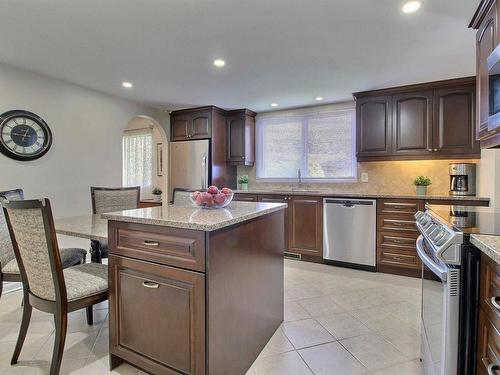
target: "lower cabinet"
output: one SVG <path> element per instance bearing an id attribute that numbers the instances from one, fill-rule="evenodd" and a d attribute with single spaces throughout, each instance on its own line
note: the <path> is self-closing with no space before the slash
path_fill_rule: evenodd
<path id="1" fill-rule="evenodd" d="M 480 287 L 480 302 L 479 317 L 478 336 L 477 373 L 483 375 L 488 375 L 500 373 L 500 307 L 498 307 L 500 300 L 500 266 L 490 258 L 482 253 L 481 258 Z"/>
<path id="2" fill-rule="evenodd" d="M 205 274 L 114 255 L 109 255 L 109 272 L 114 275 L 109 279 L 115 281 L 110 287 L 110 313 L 113 317 L 114 324 L 110 326 L 110 352 L 145 369 L 154 373 L 175 374 L 190 374 L 197 375 L 205 373 Z"/>
<path id="3" fill-rule="evenodd" d="M 233 201 L 251 202 L 255 202 L 258 200 L 258 196 L 255 194 L 237 193 L 235 193 L 233 197 Z"/>
<path id="4" fill-rule="evenodd" d="M 307 196 L 292 196 L 288 202 L 289 206 L 288 210 L 289 220 L 289 252 L 299 253 L 303 255 L 316 257 L 322 260 L 323 252 L 323 199 L 319 197 Z"/>

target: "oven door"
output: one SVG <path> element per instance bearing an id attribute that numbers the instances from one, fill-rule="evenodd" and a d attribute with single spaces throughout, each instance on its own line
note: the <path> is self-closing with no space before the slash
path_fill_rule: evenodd
<path id="1" fill-rule="evenodd" d="M 456 375 L 458 350 L 458 321 L 459 317 L 458 302 L 458 269 L 452 269 L 433 256 L 433 251 L 421 235 L 417 241 L 417 251 L 422 263 L 422 310 L 421 317 L 422 321 L 421 336 L 421 357 L 425 374 L 442 375 Z M 453 280 L 450 284 L 450 276 Z"/>

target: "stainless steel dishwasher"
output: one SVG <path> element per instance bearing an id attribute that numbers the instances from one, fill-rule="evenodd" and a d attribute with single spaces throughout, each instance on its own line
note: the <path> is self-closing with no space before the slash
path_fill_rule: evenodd
<path id="1" fill-rule="evenodd" d="M 324 237 L 323 256 L 325 263 L 342 266 L 374 271 L 376 270 L 376 200 L 362 199 L 349 199 L 325 198 L 323 202 L 324 204 Z"/>

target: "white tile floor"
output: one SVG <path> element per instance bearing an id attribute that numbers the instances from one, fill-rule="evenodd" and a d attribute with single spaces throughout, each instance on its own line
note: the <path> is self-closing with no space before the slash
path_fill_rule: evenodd
<path id="1" fill-rule="evenodd" d="M 416 279 L 378 273 L 372 273 L 316 264 L 285 260 L 285 321 L 276 332 L 246 375 L 293 375 L 297 374 L 340 375 L 374 374 L 379 375 L 410 375 L 422 373 L 418 359 L 419 353 L 419 341 L 420 282 Z M 18 332 L 21 315 L 21 295 L 19 291 L 2 296 L 0 300 L 0 374 L 47 374 L 53 343 L 53 329 L 52 316 L 34 310 L 26 342 L 17 365 L 10 367 L 10 359 Z M 66 344 L 61 374 L 133 374 L 144 374 L 126 363 L 112 372 L 108 372 L 108 317 L 107 302 L 97 306 L 94 326 L 87 326 L 84 310 L 70 314 Z"/>

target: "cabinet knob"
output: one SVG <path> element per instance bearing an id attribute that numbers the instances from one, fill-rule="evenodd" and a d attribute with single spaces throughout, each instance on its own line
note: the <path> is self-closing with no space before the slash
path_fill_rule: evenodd
<path id="1" fill-rule="evenodd" d="M 432 148 L 429 148 L 428 151 L 431 152 L 433 151 Z"/>
<path id="2" fill-rule="evenodd" d="M 432 151 L 437 152 L 439 150 L 436 148 Z"/>
<path id="3" fill-rule="evenodd" d="M 242 156 L 241 159 L 244 160 L 245 158 L 245 156 Z"/>

